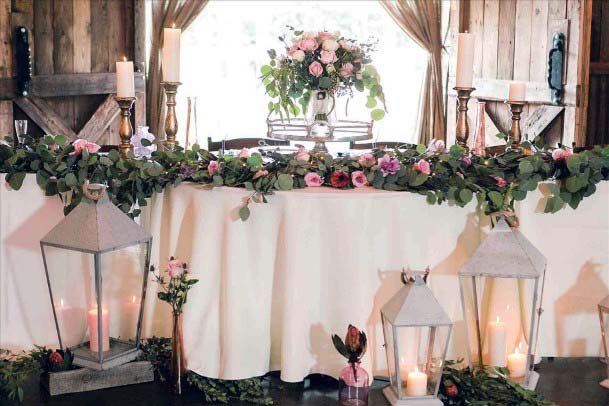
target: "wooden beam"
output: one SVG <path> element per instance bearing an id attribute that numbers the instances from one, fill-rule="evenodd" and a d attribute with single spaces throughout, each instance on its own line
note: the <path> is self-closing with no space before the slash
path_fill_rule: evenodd
<path id="1" fill-rule="evenodd" d="M 537 136 L 541 134 L 564 109 L 564 106 L 543 105 L 536 108 L 533 112 L 522 125 L 523 131 L 524 134 L 528 135 L 528 138 L 531 142 Z"/>
<path id="2" fill-rule="evenodd" d="M 473 98 L 491 101 L 503 101 L 507 99 L 510 80 L 489 79 L 474 79 L 473 85 L 476 89 L 472 94 Z M 526 82 L 526 101 L 530 104 L 552 104 L 550 90 L 547 83 L 539 82 Z M 565 91 L 562 105 L 571 106 L 575 106 L 575 85 L 566 84 Z M 454 86 L 454 76 L 449 79 L 449 96 L 456 96 L 456 92 L 452 89 Z"/>
<path id="3" fill-rule="evenodd" d="M 87 141 L 95 142 L 104 135 L 105 130 L 111 125 L 120 112 L 118 105 L 114 98 L 114 94 L 110 94 L 99 107 L 82 129 L 78 135 L 79 138 L 89 140 Z"/>
<path id="4" fill-rule="evenodd" d="M 579 34 L 577 70 L 577 84 L 579 87 L 581 97 L 577 101 L 577 105 L 575 117 L 575 134 L 574 141 L 577 146 L 586 146 L 588 109 L 590 62 L 591 26 L 592 10 L 592 0 L 581 0 L 580 4 L 579 27 Z"/>
<path id="5" fill-rule="evenodd" d="M 80 73 L 76 74 L 64 74 L 33 76 L 30 85 L 30 95 L 40 97 L 58 97 L 101 94 L 112 94 L 116 92 L 116 77 L 115 73 Z M 0 78 L 0 100 L 5 99 L 12 99 L 16 94 L 16 81 L 12 78 Z M 136 93 L 145 92 L 145 83 L 143 73 L 135 73 L 135 89 Z"/>
<path id="6" fill-rule="evenodd" d="M 11 0 L 0 0 L 0 62 L 0 77 L 8 77 L 13 75 L 13 60 L 12 41 L 11 18 Z"/>
<path id="7" fill-rule="evenodd" d="M 41 98 L 29 96 L 31 97 L 18 97 L 13 100 L 16 105 L 33 121 L 46 133 L 54 135 L 60 134 L 68 136 L 72 140 L 76 139 L 76 134 L 70 127 L 66 125 L 63 119 L 57 115 L 51 106 Z"/>
<path id="8" fill-rule="evenodd" d="M 609 62 L 591 62 L 590 65 L 590 74 L 593 75 L 609 75 Z"/>

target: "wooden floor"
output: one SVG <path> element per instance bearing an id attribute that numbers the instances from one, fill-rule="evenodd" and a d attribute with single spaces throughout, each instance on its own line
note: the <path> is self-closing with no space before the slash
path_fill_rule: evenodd
<path id="1" fill-rule="evenodd" d="M 604 378 L 605 366 L 596 358 L 562 358 L 553 360 L 543 360 L 537 369 L 541 376 L 538 388 L 546 397 L 562 406 L 598 406 L 609 405 L 609 390 L 600 387 L 598 383 Z M 143 384 L 86 393 L 60 396 L 49 399 L 44 396 L 38 388 L 38 380 L 32 380 L 25 389 L 24 405 L 57 405 L 74 406 L 79 405 L 98 406 L 123 406 L 199 405 L 203 403 L 201 393 L 188 391 L 181 397 L 172 397 L 162 384 Z M 330 378 L 315 375 L 307 382 L 306 386 L 282 383 L 275 374 L 264 379 L 269 393 L 277 406 L 336 406 L 336 382 Z M 375 379 L 369 405 L 374 406 L 383 406 L 388 405 L 383 396 L 381 390 L 388 382 Z M 246 405 L 237 401 L 230 405 Z"/>

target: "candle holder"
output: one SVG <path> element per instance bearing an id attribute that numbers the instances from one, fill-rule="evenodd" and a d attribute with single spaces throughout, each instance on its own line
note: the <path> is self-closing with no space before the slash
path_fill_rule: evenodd
<path id="1" fill-rule="evenodd" d="M 176 140 L 176 135 L 178 131 L 178 126 L 177 117 L 175 111 L 177 89 L 181 82 L 161 82 L 162 85 L 165 91 L 166 97 L 166 103 L 167 109 L 165 121 L 165 127 L 166 139 L 164 144 L 166 150 L 173 151 L 178 144 Z"/>
<path id="2" fill-rule="evenodd" d="M 469 126 L 467 118 L 468 104 L 471 93 L 476 89 L 472 87 L 454 87 L 457 93 L 458 103 L 458 112 L 456 128 L 456 138 L 457 144 L 467 149 L 467 143 L 469 135 Z"/>
<path id="3" fill-rule="evenodd" d="M 512 142 L 511 148 L 517 148 L 520 143 L 522 138 L 520 125 L 521 115 L 526 102 L 514 101 L 510 101 L 508 100 L 504 103 L 508 104 L 510 111 L 512 123 L 509 135 Z"/>
<path id="4" fill-rule="evenodd" d="M 119 135 L 121 140 L 119 146 L 119 150 L 122 157 L 124 158 L 128 157 L 129 152 L 132 152 L 134 147 L 131 143 L 131 139 L 133 135 L 133 130 L 130 119 L 131 113 L 131 109 L 137 97 L 114 97 L 121 110 L 121 120 L 119 130 Z"/>

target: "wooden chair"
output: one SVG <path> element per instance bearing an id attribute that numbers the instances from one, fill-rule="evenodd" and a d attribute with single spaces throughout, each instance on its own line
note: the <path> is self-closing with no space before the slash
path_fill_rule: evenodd
<path id="1" fill-rule="evenodd" d="M 265 138 L 240 138 L 214 141 L 208 136 L 208 151 L 231 150 L 235 150 L 245 148 L 253 148 L 260 147 L 263 141 L 265 145 L 276 146 L 289 146 L 291 142 L 287 141 L 276 140 Z"/>
<path id="2" fill-rule="evenodd" d="M 364 150 L 377 148 L 386 149 L 393 149 L 401 146 L 404 147 L 416 147 L 416 145 L 402 142 L 390 141 L 381 141 L 374 143 L 364 143 L 358 144 L 352 141 L 351 140 L 349 147 L 352 150 Z"/>

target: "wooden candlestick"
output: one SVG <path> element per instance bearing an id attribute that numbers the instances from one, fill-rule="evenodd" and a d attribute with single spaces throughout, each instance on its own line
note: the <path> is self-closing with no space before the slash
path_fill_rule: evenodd
<path id="1" fill-rule="evenodd" d="M 133 145 L 131 143 L 131 139 L 133 134 L 133 130 L 130 119 L 131 113 L 131 109 L 137 97 L 115 97 L 121 111 L 121 118 L 119 132 L 120 139 L 119 150 L 122 157 L 124 158 L 128 157 L 129 152 L 133 150 Z"/>
<path id="2" fill-rule="evenodd" d="M 166 103 L 167 109 L 165 121 L 165 131 L 166 135 L 165 148 L 169 151 L 173 151 L 178 144 L 176 140 L 176 135 L 178 131 L 178 124 L 175 110 L 177 89 L 181 82 L 162 82 L 166 95 Z"/>
<path id="3" fill-rule="evenodd" d="M 469 126 L 467 118 L 468 104 L 471 94 L 476 88 L 456 87 L 453 89 L 457 91 L 458 105 L 458 113 L 456 127 L 456 138 L 457 144 L 467 149 L 467 143 L 469 135 Z"/>
<path id="4" fill-rule="evenodd" d="M 510 139 L 512 142 L 511 148 L 518 148 L 522 138 L 520 125 L 521 115 L 526 102 L 517 101 L 513 101 L 507 100 L 505 103 L 509 105 L 511 116 L 512 123 L 511 128 L 509 133 Z"/>

